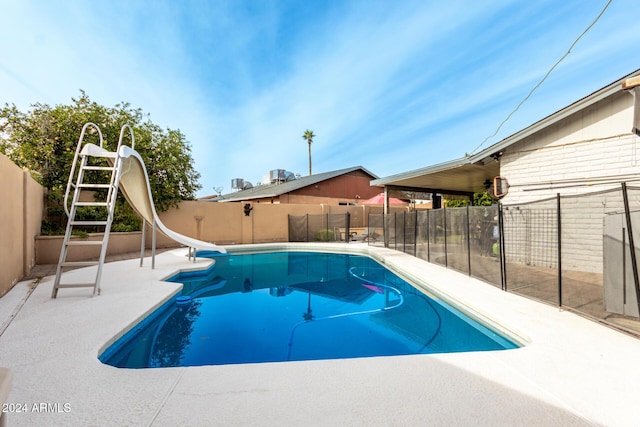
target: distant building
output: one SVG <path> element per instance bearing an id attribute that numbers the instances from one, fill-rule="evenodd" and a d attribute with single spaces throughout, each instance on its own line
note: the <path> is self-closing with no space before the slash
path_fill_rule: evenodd
<path id="1" fill-rule="evenodd" d="M 291 179 L 285 181 L 277 180 L 273 183 L 258 185 L 227 194 L 210 196 L 199 199 L 200 201 L 223 202 L 236 202 L 249 201 L 257 203 L 290 204 L 316 204 L 341 205 L 358 204 L 380 193 L 380 188 L 371 186 L 370 182 L 378 177 L 360 165 L 348 168 Z"/>

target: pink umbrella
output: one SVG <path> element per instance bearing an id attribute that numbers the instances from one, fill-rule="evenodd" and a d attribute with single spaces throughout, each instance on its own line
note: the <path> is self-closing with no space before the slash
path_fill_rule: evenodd
<path id="1" fill-rule="evenodd" d="M 381 193 L 369 199 L 364 201 L 363 204 L 374 204 L 383 205 L 384 203 L 384 193 Z M 406 205 L 407 203 L 397 198 L 389 197 L 389 204 L 399 204 Z"/>

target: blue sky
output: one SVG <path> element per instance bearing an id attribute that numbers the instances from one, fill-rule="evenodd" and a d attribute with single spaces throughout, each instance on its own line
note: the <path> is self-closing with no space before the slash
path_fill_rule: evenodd
<path id="1" fill-rule="evenodd" d="M 492 133 L 602 10 L 607 0 L 549 1 L 337 1 L 163 1 L 1 0 L 0 104 L 13 103 L 25 112 L 32 103 L 67 104 L 83 90 L 96 102 L 109 107 L 125 101 L 149 114 L 152 121 L 162 127 L 182 130 L 191 144 L 196 168 L 202 175 L 200 195 L 212 194 L 218 185 L 229 193 L 233 177 L 257 183 L 271 169 L 284 169 L 304 175 L 308 174 L 307 146 L 301 135 L 309 128 L 317 135 L 312 146 L 314 173 L 361 165 L 382 177 L 463 157 Z M 632 13 L 638 8 L 634 0 L 613 0 L 607 11 L 535 93 L 484 147 L 492 144 L 633 71 L 640 68 L 640 26 Z"/>

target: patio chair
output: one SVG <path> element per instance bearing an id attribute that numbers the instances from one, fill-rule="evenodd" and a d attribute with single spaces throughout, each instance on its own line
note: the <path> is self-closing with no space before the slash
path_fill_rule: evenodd
<path id="1" fill-rule="evenodd" d="M 374 231 L 374 228 L 372 228 L 366 227 L 361 234 L 357 234 L 351 237 L 352 242 L 353 241 L 362 241 L 362 242 L 371 240 L 375 242 L 375 241 L 378 236 Z"/>

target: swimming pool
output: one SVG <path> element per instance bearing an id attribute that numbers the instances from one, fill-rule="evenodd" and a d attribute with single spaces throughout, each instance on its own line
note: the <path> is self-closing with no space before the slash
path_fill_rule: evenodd
<path id="1" fill-rule="evenodd" d="M 212 365 L 362 357 L 510 349 L 518 347 L 514 342 L 472 319 L 444 302 L 426 295 L 369 257 L 346 254 L 307 252 L 273 252 L 252 254 L 215 256 L 215 264 L 205 271 L 180 273 L 169 280 L 184 284 L 181 294 L 162 306 L 101 354 L 99 360 L 109 365 L 126 368 Z"/>

